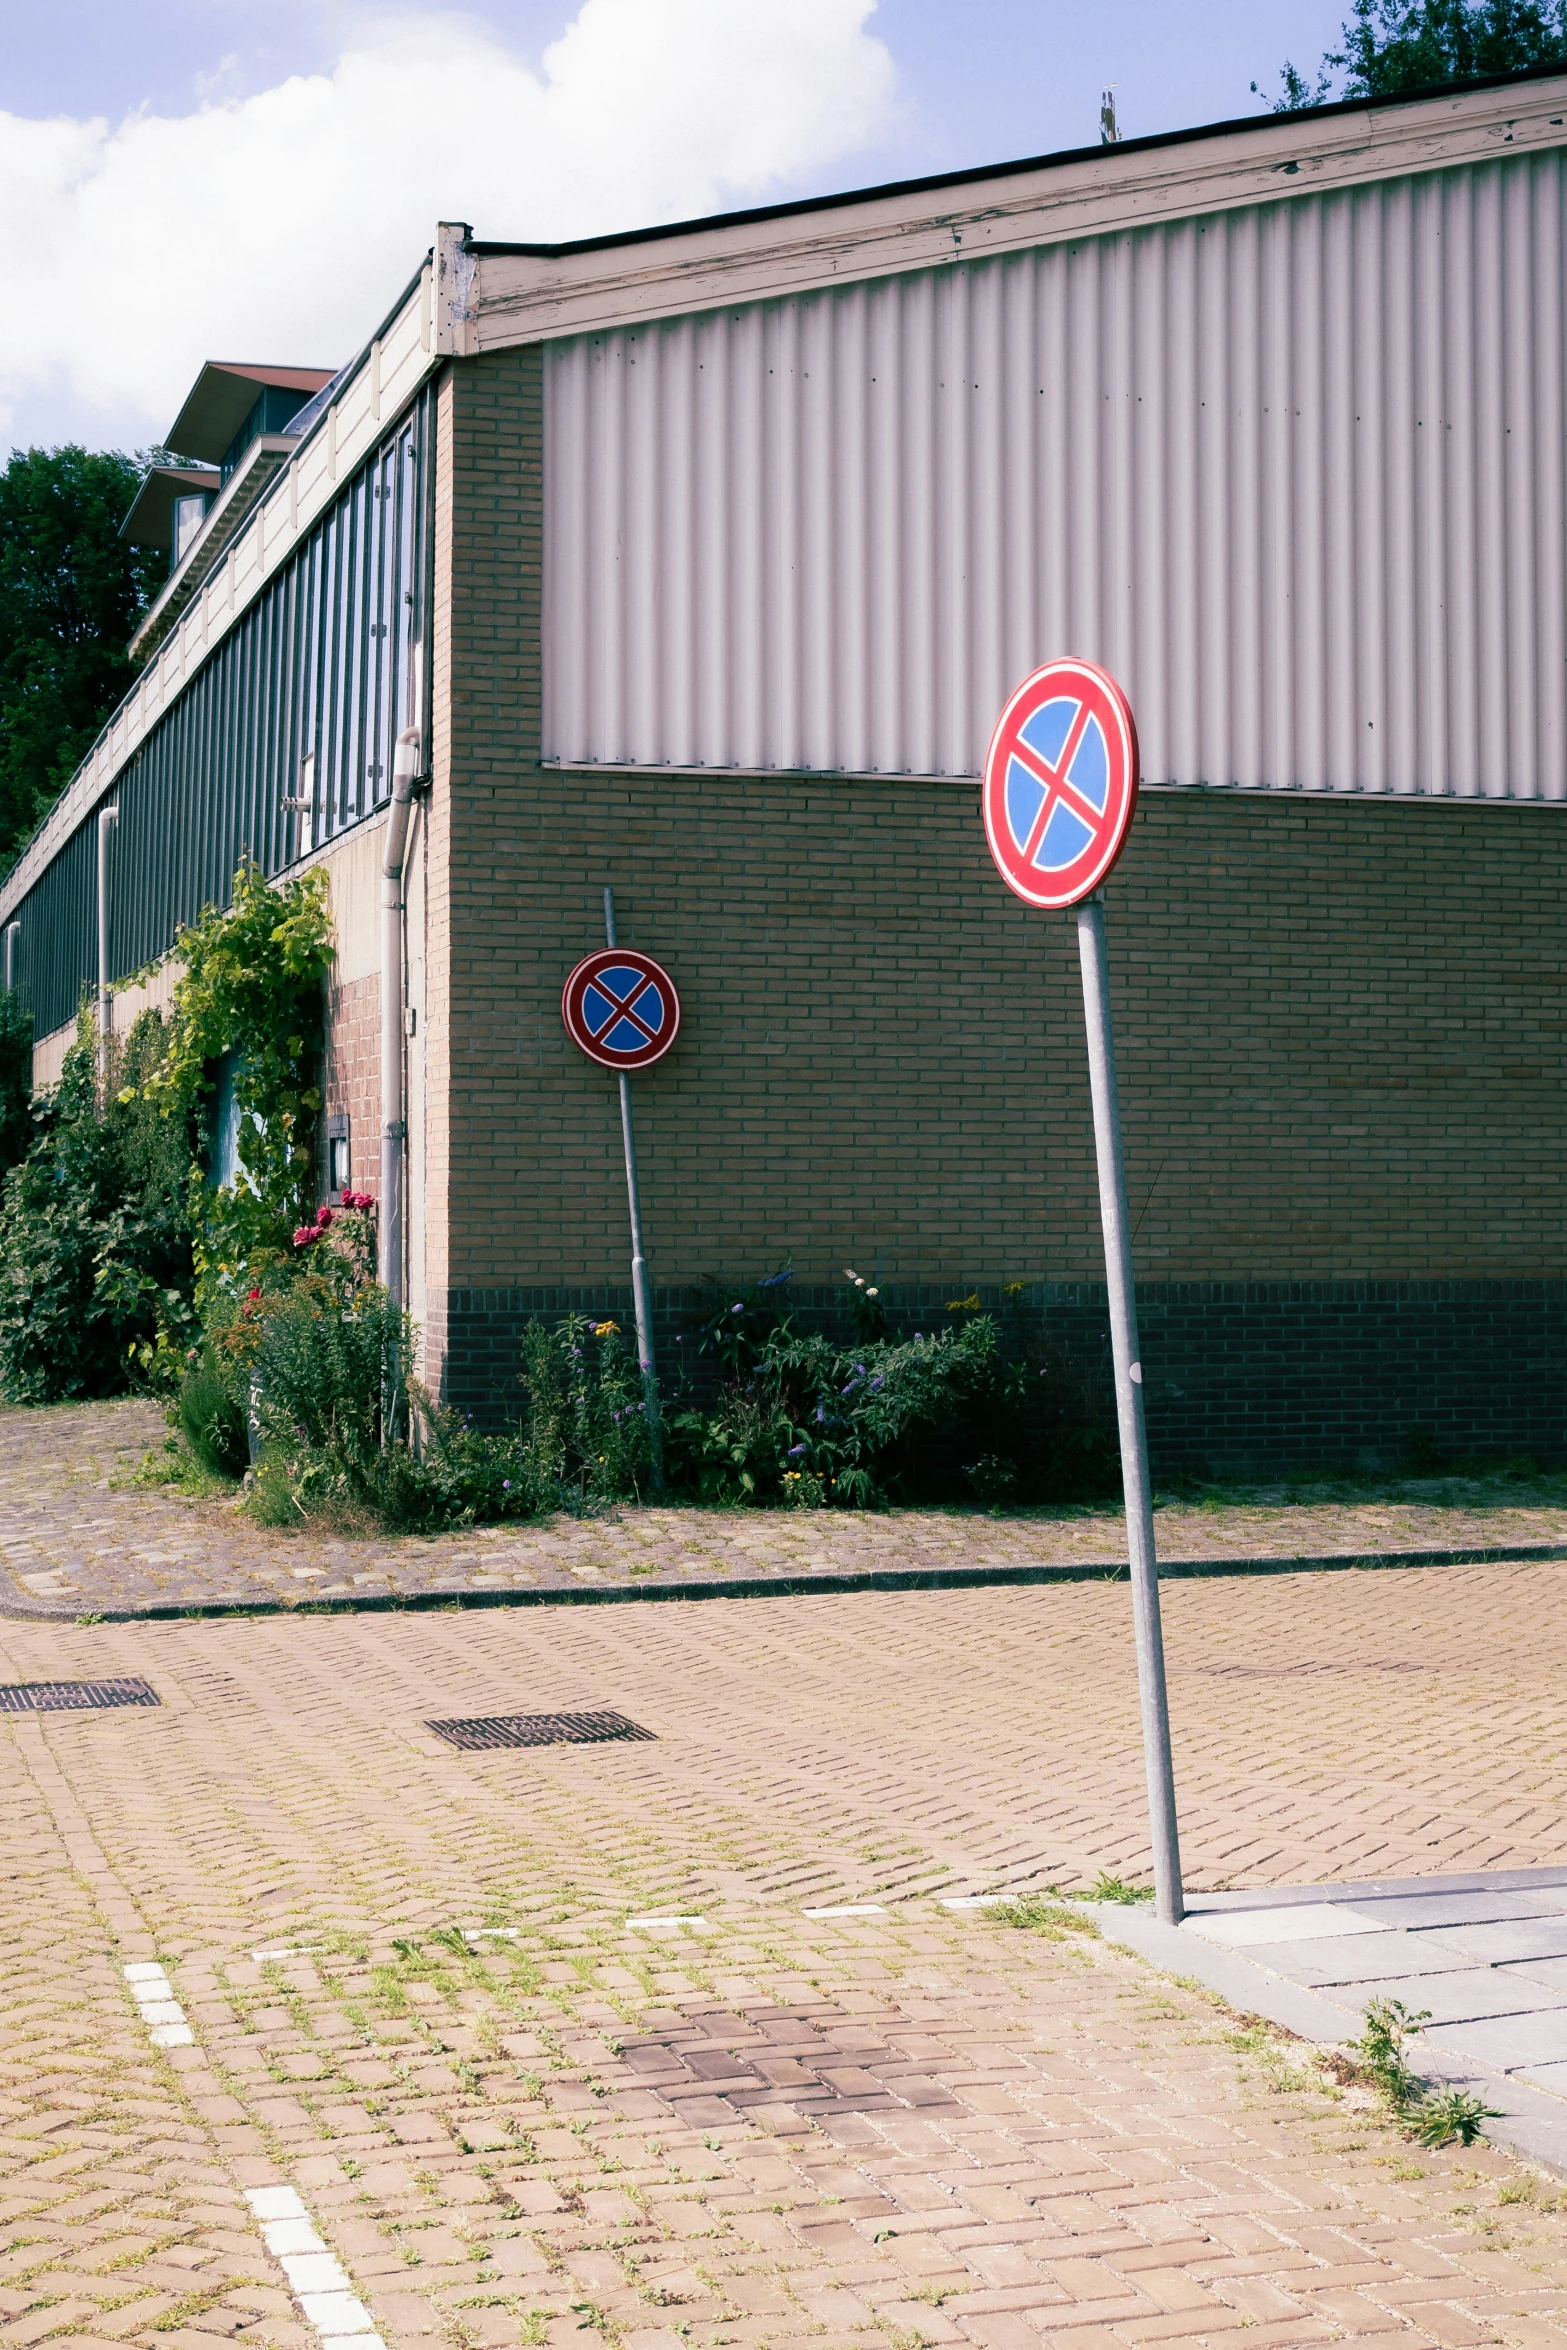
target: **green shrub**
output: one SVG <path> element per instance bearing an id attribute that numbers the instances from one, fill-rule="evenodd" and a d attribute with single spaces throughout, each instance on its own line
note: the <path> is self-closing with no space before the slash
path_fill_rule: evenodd
<path id="1" fill-rule="evenodd" d="M 178 1424 L 192 1453 L 204 1469 L 213 1474 L 239 1479 L 250 1463 L 246 1386 L 243 1373 L 231 1358 L 225 1358 L 208 1343 L 184 1375 L 178 1395 Z"/>
<path id="2" fill-rule="evenodd" d="M 523 1332 L 521 1376 L 527 1402 L 522 1458 L 526 1483 L 543 1505 L 570 1508 L 597 1501 L 641 1498 L 650 1476 L 650 1450 L 640 1369 L 617 1324 L 572 1315 L 552 1329 L 531 1322 Z"/>
<path id="3" fill-rule="evenodd" d="M 196 1334 L 191 1308 L 192 1248 L 186 1193 L 191 1144 L 187 1121 L 162 1116 L 141 1089 L 163 1054 L 163 1025 L 157 1012 L 146 1012 L 113 1049 L 109 1103 L 98 1116 L 93 1023 L 84 1012 L 57 1088 L 33 1106 L 31 1147 L 6 1175 L 0 1197 L 0 1392 L 15 1401 L 38 1403 L 116 1392 L 135 1382 L 171 1389 L 185 1368 L 186 1353 Z"/>
<path id="4" fill-rule="evenodd" d="M 892 1335 L 877 1291 L 850 1270 L 843 1311 L 858 1335 L 848 1346 L 821 1334 L 797 1335 L 782 1307 L 786 1269 L 715 1306 L 701 1334 L 700 1350 L 716 1357 L 722 1374 L 715 1402 L 687 1401 L 668 1418 L 667 1463 L 671 1483 L 713 1503 L 879 1508 L 893 1501 L 968 1499 L 992 1507 L 1115 1490 L 1119 1468 L 1112 1432 L 1083 1383 L 1031 1335 L 1014 1284 L 1000 1318 L 981 1312 L 977 1293 L 952 1301 L 947 1313 L 963 1318 L 935 1332 Z"/>

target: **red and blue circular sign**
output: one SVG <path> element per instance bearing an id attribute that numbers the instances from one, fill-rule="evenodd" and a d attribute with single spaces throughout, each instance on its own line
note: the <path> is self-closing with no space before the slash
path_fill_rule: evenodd
<path id="1" fill-rule="evenodd" d="M 1041 666 L 1014 692 L 998 720 L 986 758 L 981 792 L 990 852 L 1007 886 L 1034 907 L 1066 908 L 1092 894 L 1112 868 L 1124 844 L 1136 805 L 1140 765 L 1135 724 L 1128 698 L 1108 673 L 1085 661 L 1064 657 Z"/>
<path id="2" fill-rule="evenodd" d="M 673 1046 L 680 1026 L 680 1002 L 673 980 L 660 964 L 638 951 L 619 947 L 598 950 L 579 963 L 567 978 L 562 997 L 562 1019 L 573 1042 L 592 1060 L 614 1070 L 633 1071 L 650 1066 Z"/>

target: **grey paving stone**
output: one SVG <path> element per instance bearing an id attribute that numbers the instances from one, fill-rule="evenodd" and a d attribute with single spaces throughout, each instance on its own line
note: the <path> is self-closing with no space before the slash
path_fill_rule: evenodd
<path id="1" fill-rule="evenodd" d="M 1567 1918 L 1510 1921 L 1432 1929 L 1420 1938 L 1458 1954 L 1453 1963 L 1472 1961 L 1494 1964 L 1518 1961 L 1567 1957 Z"/>
<path id="2" fill-rule="evenodd" d="M 1567 1958 L 1548 1958 L 1508 1964 L 1498 1969 L 1499 1973 L 1567 1994 Z"/>
<path id="3" fill-rule="evenodd" d="M 1561 1917 L 1567 1916 L 1567 1885 L 1542 1887 L 1532 1892 L 1492 1889 L 1458 1892 L 1437 1891 L 1355 1902 L 1354 1914 L 1384 1926 L 1418 1929 L 1450 1925 Z"/>
<path id="4" fill-rule="evenodd" d="M 1310 1937 L 1374 1934 L 1384 1930 L 1374 1921 L 1362 1922 L 1354 1912 L 1326 1902 L 1269 1909 L 1209 1914 L 1195 1901 L 1186 1921 L 1190 1930 L 1225 1947 L 1248 1948 L 1295 1942 Z"/>
<path id="5" fill-rule="evenodd" d="M 1436 1947 L 1436 1937 L 1389 1931 L 1372 1935 L 1327 1936 L 1247 1950 L 1247 1956 L 1289 1980 L 1314 1987 L 1443 1974 L 1466 1968 L 1469 1963 L 1463 1954 Z"/>
<path id="6" fill-rule="evenodd" d="M 1502 1970 L 1480 1968 L 1433 1976 L 1412 1976 L 1360 1982 L 1355 1987 L 1356 1998 L 1366 2001 L 1378 1996 L 1400 1999 L 1413 2010 L 1429 2010 L 1432 2028 L 1474 2020 L 1538 2013 L 1559 2005 L 1567 2010 L 1567 1992 L 1559 2002 L 1542 1999 L 1542 1986 Z"/>
<path id="7" fill-rule="evenodd" d="M 1430 2027 L 1421 2039 L 1441 2051 L 1457 2053 L 1503 2073 L 1567 2060 L 1567 2005 L 1505 2017 L 1481 2019 L 1444 2028 Z"/>

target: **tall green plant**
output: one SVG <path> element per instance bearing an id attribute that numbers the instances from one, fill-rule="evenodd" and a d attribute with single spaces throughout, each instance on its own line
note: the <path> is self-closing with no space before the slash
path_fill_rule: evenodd
<path id="1" fill-rule="evenodd" d="M 164 1029 L 157 1012 L 144 1013 L 112 1053 L 115 1086 L 105 1115 L 98 1114 L 93 1020 L 84 1010 L 57 1089 L 33 1105 L 31 1148 L 5 1178 L 0 1200 L 0 1392 L 15 1400 L 39 1403 L 121 1389 L 134 1378 L 160 1384 L 195 1336 L 189 1301 L 192 1265 L 186 1194 L 192 1142 L 184 1119 L 163 1116 L 148 1100 L 148 1082 L 162 1060 Z"/>
<path id="2" fill-rule="evenodd" d="M 205 1321 L 230 1310 L 264 1271 L 290 1261 L 290 1234 L 303 1218 L 314 1183 L 314 1123 L 322 1104 L 315 1077 L 320 1041 L 323 984 L 333 953 L 328 883 L 320 867 L 279 887 L 247 859 L 236 874 L 232 907 L 224 913 L 210 907 L 177 934 L 175 953 L 185 968 L 174 990 L 166 1057 L 147 1089 L 172 1115 L 196 1116 L 210 1140 L 218 1064 L 230 1065 L 238 1117 L 237 1178 L 220 1188 L 200 1164 L 191 1169 L 190 1192 L 198 1302 Z"/>

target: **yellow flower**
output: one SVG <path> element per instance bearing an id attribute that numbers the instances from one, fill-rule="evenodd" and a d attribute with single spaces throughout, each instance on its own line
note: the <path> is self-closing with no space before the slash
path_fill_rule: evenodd
<path id="1" fill-rule="evenodd" d="M 606 1320 L 592 1326 L 592 1334 L 599 1337 L 619 1334 L 619 1325 L 612 1320 Z"/>
<path id="2" fill-rule="evenodd" d="M 978 1309 L 981 1304 L 977 1290 L 967 1297 L 948 1301 L 946 1310 L 951 1311 L 970 1309 Z"/>

